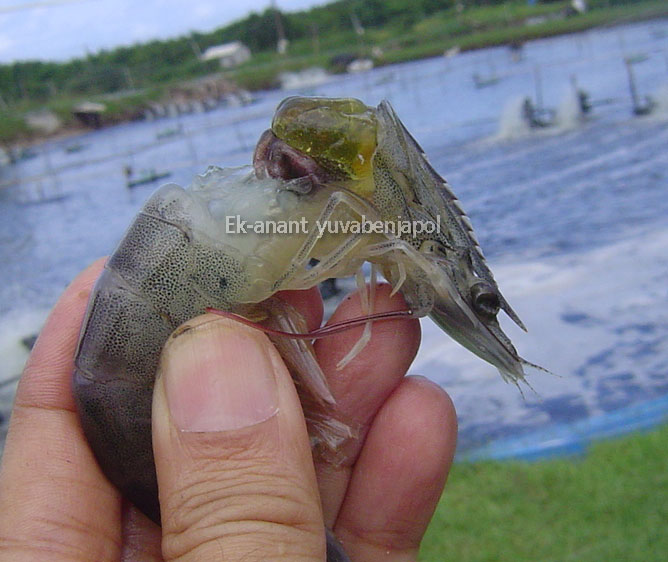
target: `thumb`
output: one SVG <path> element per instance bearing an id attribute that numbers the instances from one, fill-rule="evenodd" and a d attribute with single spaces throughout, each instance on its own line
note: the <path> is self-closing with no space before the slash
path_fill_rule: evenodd
<path id="1" fill-rule="evenodd" d="M 322 561 L 325 557 L 325 535 L 318 491 L 303 414 L 292 380 L 282 360 L 264 334 L 229 320 L 207 315 L 188 322 L 171 336 L 164 349 L 153 399 L 153 442 L 160 496 L 163 539 L 162 547 L 165 560 L 259 560 Z"/>

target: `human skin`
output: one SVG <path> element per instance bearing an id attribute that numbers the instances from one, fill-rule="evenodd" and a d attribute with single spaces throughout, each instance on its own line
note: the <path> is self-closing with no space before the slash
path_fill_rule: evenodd
<path id="1" fill-rule="evenodd" d="M 421 377 L 405 376 L 419 345 L 420 331 L 417 320 L 396 320 L 374 324 L 372 339 L 363 352 L 339 372 L 335 367 L 360 335 L 360 327 L 315 342 L 316 354 L 342 413 L 359 428 L 360 438 L 345 449 L 343 464 L 336 466 L 312 459 L 301 407 L 287 369 L 264 333 L 209 315 L 188 322 L 192 329 L 167 343 L 154 393 L 153 436 L 163 527 L 158 527 L 122 498 L 101 472 L 80 428 L 71 390 L 74 351 L 90 291 L 104 264 L 100 259 L 73 280 L 52 311 L 34 347 L 18 388 L 0 473 L 0 560 L 175 560 L 218 559 L 223 554 L 226 560 L 324 560 L 324 525 L 332 529 L 353 561 L 416 561 L 419 545 L 445 484 L 456 442 L 456 416 L 450 399 L 440 387 Z M 191 390 L 213 374 L 231 381 L 232 389 L 253 402 L 255 394 L 270 396 L 272 408 L 259 411 L 259 418 L 202 416 L 193 419 L 193 413 L 210 411 L 216 400 L 229 401 L 229 394 Z M 280 295 L 303 313 L 312 330 L 322 322 L 322 302 L 316 289 Z M 360 295 L 353 294 L 341 302 L 330 323 L 361 316 Z M 399 295 L 390 298 L 389 286 L 378 286 L 374 311 L 398 310 L 406 306 Z M 228 375 L 232 370 L 252 382 L 240 386 Z M 217 352 L 194 353 L 212 346 Z"/>

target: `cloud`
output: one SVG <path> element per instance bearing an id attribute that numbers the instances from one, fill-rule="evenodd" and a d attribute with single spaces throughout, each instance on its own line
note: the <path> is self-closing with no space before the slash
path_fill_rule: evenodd
<path id="1" fill-rule="evenodd" d="M 159 36 L 160 32 L 159 27 L 155 24 L 143 23 L 139 22 L 133 24 L 130 29 L 131 33 L 131 37 L 133 41 L 146 41 Z"/>
<path id="2" fill-rule="evenodd" d="M 0 57 L 6 52 L 11 52 L 13 49 L 15 43 L 14 40 L 4 34 L 0 34 Z"/>
<path id="3" fill-rule="evenodd" d="M 192 12 L 194 17 L 198 20 L 205 20 L 209 19 L 214 15 L 215 11 L 215 7 L 211 4 L 207 2 L 202 3 L 198 3 L 194 8 Z"/>

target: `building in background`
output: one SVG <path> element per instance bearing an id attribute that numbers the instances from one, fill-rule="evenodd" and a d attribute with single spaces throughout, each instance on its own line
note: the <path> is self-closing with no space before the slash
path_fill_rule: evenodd
<path id="1" fill-rule="evenodd" d="M 237 66 L 250 59 L 251 55 L 250 49 L 240 41 L 236 41 L 228 43 L 212 46 L 206 49 L 201 56 L 201 60 L 206 61 L 219 59 L 220 66 L 224 68 L 231 68 Z"/>

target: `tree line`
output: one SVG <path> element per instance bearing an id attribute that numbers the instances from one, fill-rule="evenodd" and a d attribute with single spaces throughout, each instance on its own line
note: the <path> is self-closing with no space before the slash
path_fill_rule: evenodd
<path id="1" fill-rule="evenodd" d="M 286 38 L 292 42 L 310 38 L 315 34 L 324 35 L 351 31 L 354 18 L 364 27 L 376 27 L 390 24 L 400 27 L 408 27 L 422 18 L 438 11 L 452 9 L 457 0 L 338 0 L 325 5 L 294 13 L 275 12 L 271 7 L 260 13 L 252 13 L 243 19 L 208 33 L 196 33 L 169 40 L 151 41 L 143 44 L 106 50 L 63 63 L 35 61 L 19 62 L 0 66 L 0 95 L 6 104 L 22 100 L 43 101 L 56 94 L 86 95 L 113 92 L 199 76 L 215 71 L 218 67 L 214 60 L 206 63 L 199 60 L 198 54 L 210 46 L 236 40 L 243 41 L 255 54 L 265 51 L 275 51 L 277 40 L 276 18 L 279 17 Z M 467 5 L 502 3 L 502 0 L 466 0 Z"/>
<path id="2" fill-rule="evenodd" d="M 208 33 L 195 32 L 187 36 L 106 50 L 62 63 L 36 61 L 20 62 L 0 66 L 0 106 L 27 100 L 40 102 L 58 94 L 82 96 L 136 89 L 191 78 L 215 72 L 218 68 L 217 61 L 202 62 L 198 55 L 210 46 L 237 40 L 247 45 L 253 53 L 275 52 L 277 43 L 277 19 L 284 31 L 285 38 L 304 47 L 314 37 L 339 37 L 339 45 L 352 37 L 355 24 L 367 28 L 389 27 L 398 33 L 409 29 L 422 19 L 438 12 L 453 12 L 475 6 L 510 3 L 523 4 L 528 0 L 336 0 L 328 4 L 297 12 L 287 13 L 276 11 L 271 7 Z M 588 0 L 591 6 L 609 6 L 632 3 L 637 0 Z M 536 0 L 540 3 L 564 0 Z"/>

